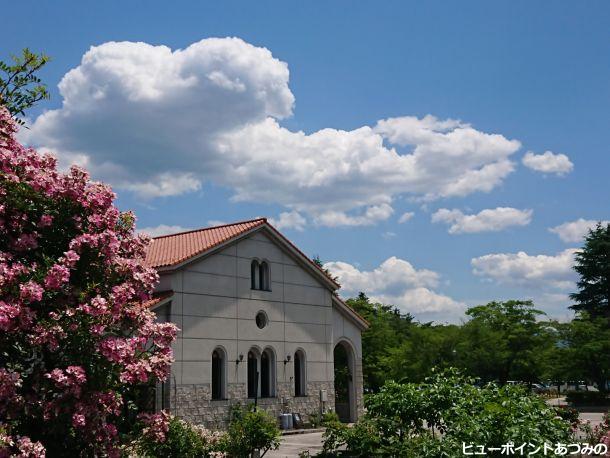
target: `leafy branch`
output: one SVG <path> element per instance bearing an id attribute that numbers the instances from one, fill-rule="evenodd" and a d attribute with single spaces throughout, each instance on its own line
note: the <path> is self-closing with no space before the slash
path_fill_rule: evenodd
<path id="1" fill-rule="evenodd" d="M 17 123 L 23 125 L 24 121 L 18 118 L 25 116 L 25 110 L 33 106 L 40 101 L 44 99 L 49 99 L 49 93 L 46 86 L 36 74 L 45 64 L 49 62 L 50 58 L 44 54 L 40 54 L 32 53 L 28 48 L 24 48 L 21 56 L 11 55 L 12 62 L 7 63 L 0 60 L 0 104 L 6 107 L 15 119 Z"/>

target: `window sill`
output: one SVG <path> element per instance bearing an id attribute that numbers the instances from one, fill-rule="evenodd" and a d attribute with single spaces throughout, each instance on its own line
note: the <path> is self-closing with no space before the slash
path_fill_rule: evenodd
<path id="1" fill-rule="evenodd" d="M 251 288 L 251 291 L 255 291 L 268 292 L 272 292 L 272 290 L 270 289 L 263 289 L 255 288 Z"/>

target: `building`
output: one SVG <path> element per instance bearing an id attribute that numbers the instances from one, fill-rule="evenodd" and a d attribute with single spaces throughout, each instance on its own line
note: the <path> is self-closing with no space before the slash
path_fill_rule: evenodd
<path id="1" fill-rule="evenodd" d="M 306 417 L 311 413 L 335 409 L 344 421 L 354 421 L 363 410 L 363 398 L 361 332 L 367 328 L 367 322 L 336 295 L 338 284 L 263 218 L 153 238 L 145 263 L 158 270 L 160 280 L 150 304 L 160 320 L 174 322 L 181 330 L 173 347 L 175 360 L 169 380 L 157 388 L 156 405 L 184 418 L 215 429 L 226 425 L 231 405 L 255 402 L 273 414 L 297 412 Z"/>

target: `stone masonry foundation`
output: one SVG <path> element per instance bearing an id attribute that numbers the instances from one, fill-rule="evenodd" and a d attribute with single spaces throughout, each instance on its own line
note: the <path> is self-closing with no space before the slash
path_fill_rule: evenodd
<path id="1" fill-rule="evenodd" d="M 247 398 L 246 384 L 227 384 L 227 400 L 212 400 L 210 384 L 184 385 L 178 385 L 170 388 L 170 412 L 192 423 L 200 424 L 209 429 L 227 429 L 231 407 L 238 405 L 246 405 L 255 401 Z M 294 389 L 291 383 L 277 382 L 277 396 L 272 398 L 264 398 L 258 399 L 258 405 L 276 418 L 282 413 L 300 413 L 305 421 L 310 415 L 325 411 L 334 410 L 334 382 L 307 382 L 307 396 L 293 396 Z M 327 401 L 323 403 L 320 399 L 320 390 L 327 390 Z M 361 403 L 357 399 L 358 411 L 361 407 Z"/>

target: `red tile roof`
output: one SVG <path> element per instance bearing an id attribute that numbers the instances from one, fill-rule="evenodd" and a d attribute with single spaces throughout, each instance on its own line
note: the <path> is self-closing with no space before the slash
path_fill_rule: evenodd
<path id="1" fill-rule="evenodd" d="M 311 260 L 275 228 L 267 222 L 266 218 L 258 218 L 258 219 L 193 230 L 179 233 L 155 237 L 148 248 L 145 264 L 150 267 L 158 268 L 175 266 L 193 257 L 205 252 L 255 228 L 265 225 L 269 229 L 307 261 L 312 267 L 339 289 L 340 285 L 322 269 Z M 167 291 L 156 294 L 149 300 L 144 303 L 149 307 L 154 306 L 172 295 L 174 291 Z M 335 295 L 334 297 L 340 305 L 350 310 L 366 329 L 369 323 L 351 307 Z"/>
<path id="2" fill-rule="evenodd" d="M 173 266 L 178 264 L 206 251 L 250 230 L 266 223 L 266 217 L 253 220 L 200 229 L 174 234 L 156 237 L 152 241 L 148 249 L 145 262 L 147 266 L 156 268 Z"/>

